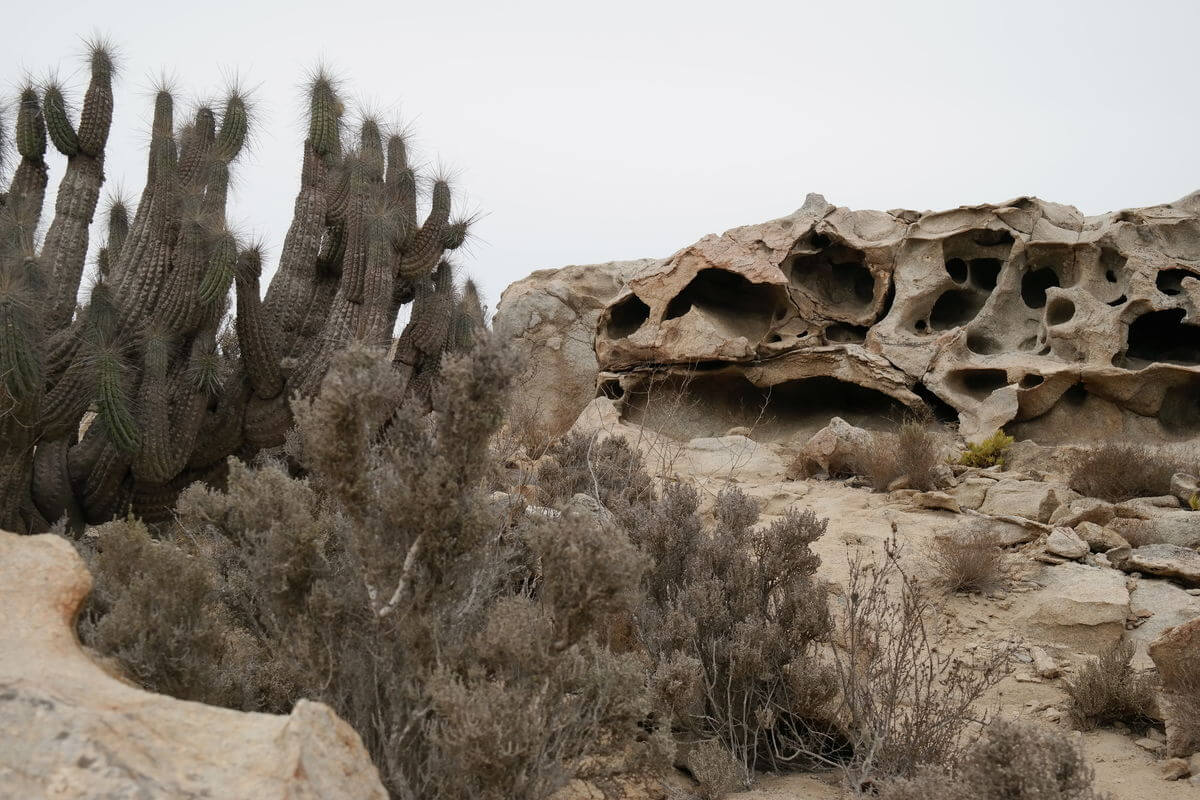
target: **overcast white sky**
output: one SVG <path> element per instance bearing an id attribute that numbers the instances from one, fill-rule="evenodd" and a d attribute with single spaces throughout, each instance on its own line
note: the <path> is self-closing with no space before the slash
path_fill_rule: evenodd
<path id="1" fill-rule="evenodd" d="M 345 79 L 349 96 L 415 127 L 420 156 L 456 169 L 461 198 L 486 214 L 466 263 L 493 306 L 504 286 L 538 268 L 667 254 L 705 234 L 790 213 L 814 190 L 835 204 L 861 208 L 944 208 L 1029 194 L 1077 206 L 1087 213 L 1169 201 L 1200 187 L 1200 2 L 972 2 L 965 0 L 889 2 L 572 2 L 315 2 L 59 0 L 41 12 L 6 12 L 0 84 L 10 102 L 25 72 L 39 79 L 55 68 L 82 94 L 81 38 L 97 31 L 112 36 L 123 56 L 108 166 L 109 184 L 140 192 L 154 76 L 172 73 L 185 100 L 217 96 L 225 76 L 235 72 L 256 88 L 258 127 L 255 148 L 240 168 L 230 216 L 242 229 L 264 235 L 276 258 L 292 211 L 304 128 L 301 86 L 306 70 L 322 59 Z"/>

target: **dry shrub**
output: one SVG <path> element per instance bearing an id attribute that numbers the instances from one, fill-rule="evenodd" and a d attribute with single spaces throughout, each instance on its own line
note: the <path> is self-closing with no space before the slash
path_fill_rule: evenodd
<path id="1" fill-rule="evenodd" d="M 717 800 L 738 789 L 742 782 L 742 766 L 725 745 L 718 740 L 711 739 L 697 743 L 688 752 L 685 761 L 688 770 L 697 782 L 697 794 L 700 800 Z"/>
<path id="2" fill-rule="evenodd" d="M 1072 722 L 1079 730 L 1086 730 L 1117 722 L 1143 727 L 1152 723 L 1155 707 L 1155 681 L 1149 676 L 1135 673 L 1130 664 L 1135 651 L 1133 644 L 1127 641 L 1121 641 L 1095 659 L 1089 661 L 1074 675 L 1067 680 L 1064 687 L 1069 697 L 1068 712 Z"/>
<path id="3" fill-rule="evenodd" d="M 928 420 L 911 416 L 904 420 L 895 434 L 877 431 L 872 431 L 870 444 L 867 450 L 856 454 L 854 471 L 868 479 L 875 490 L 884 492 L 897 478 L 906 477 L 908 487 L 924 491 L 934 490 L 943 485 L 947 473 L 944 455 L 946 441 L 943 432 L 932 427 Z"/>
<path id="4" fill-rule="evenodd" d="M 1191 754 L 1200 752 L 1200 654 L 1195 654 L 1187 671 L 1173 680 L 1164 682 L 1161 707 L 1166 726 L 1168 754 L 1177 757 L 1187 757 Z"/>
<path id="5" fill-rule="evenodd" d="M 841 716 L 852 747 L 852 755 L 842 766 L 852 787 L 862 789 L 889 777 L 911 777 L 924 765 L 953 763 L 971 742 L 969 725 L 987 718 L 975 708 L 983 694 L 1007 675 L 1013 652 L 1002 647 L 967 658 L 944 646 L 925 621 L 933 615 L 933 605 L 920 584 L 905 571 L 894 535 L 879 562 L 868 562 L 861 553 L 851 556 L 849 580 L 842 595 L 844 606 L 839 617 L 833 660 L 841 694 Z"/>
<path id="6" fill-rule="evenodd" d="M 689 743 L 717 740 L 736 761 L 741 785 L 749 786 L 753 769 L 781 769 L 805 763 L 815 727 L 826 717 L 825 706 L 835 691 L 831 672 L 819 659 L 817 647 L 830 631 L 826 587 L 814 578 L 820 562 L 810 545 L 825 532 L 826 522 L 808 511 L 791 510 L 768 526 L 756 529 L 759 513 L 753 500 L 735 488 L 722 491 L 715 500 L 715 525 L 706 529 L 698 513 L 699 497 L 692 487 L 673 483 L 657 499 L 634 508 L 629 532 L 650 563 L 643 582 L 645 597 L 637 616 L 641 639 L 654 665 L 651 685 L 659 700 L 660 713 L 671 720 L 676 736 Z"/>
<path id="7" fill-rule="evenodd" d="M 1004 720 L 995 720 L 988 725 L 982 738 L 965 751 L 957 762 L 949 766 L 933 764 L 928 765 L 911 778 L 890 780 L 883 784 L 878 794 L 879 800 L 1092 800 L 1099 797 L 1093 788 L 1094 776 L 1079 746 L 1061 732 L 1035 723 Z"/>
<path id="8" fill-rule="evenodd" d="M 1069 480 L 1070 487 L 1084 496 L 1097 498 L 1111 502 L 1121 502 L 1141 497 L 1169 495 L 1171 478 L 1174 473 L 1194 470 L 1196 465 L 1184 461 L 1179 455 L 1166 448 L 1140 444 L 1123 444 L 1107 443 L 1082 454 L 1075 460 Z"/>
<path id="9" fill-rule="evenodd" d="M 489 341 L 469 356 L 444 359 L 432 415 L 400 397 L 391 365 L 362 348 L 340 354 L 314 401 L 297 405 L 296 457 L 305 470 L 300 478 L 280 462 L 249 467 L 233 462 L 225 492 L 194 485 L 178 503 L 179 529 L 153 544 L 136 523 L 118 523 L 101 530 L 93 559 L 98 599 L 81 631 L 90 642 L 153 687 L 246 710 L 286 712 L 300 696 L 326 701 L 360 733 L 393 798 L 545 798 L 573 778 L 656 771 L 669 762 L 669 745 L 650 723 L 653 707 L 642 659 L 608 648 L 607 619 L 634 614 L 645 561 L 621 530 L 578 515 L 512 522 L 484 491 L 489 438 L 499 426 L 514 368 L 501 347 Z"/>
<path id="10" fill-rule="evenodd" d="M 1005 583 L 1004 556 L 995 533 L 982 525 L 969 525 L 946 536 L 937 536 L 929 546 L 926 556 L 935 573 L 934 581 L 947 591 L 986 592 L 1000 587 Z"/>
<path id="11" fill-rule="evenodd" d="M 548 456 L 539 467 L 537 480 L 550 502 L 559 505 L 579 493 L 592 496 L 625 522 L 635 506 L 655 501 L 654 483 L 646 472 L 641 456 L 621 437 L 605 435 L 599 432 L 589 434 L 573 431 L 549 447 Z"/>

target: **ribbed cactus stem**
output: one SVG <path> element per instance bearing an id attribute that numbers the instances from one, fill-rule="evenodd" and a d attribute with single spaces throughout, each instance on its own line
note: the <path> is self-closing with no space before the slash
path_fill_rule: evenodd
<path id="1" fill-rule="evenodd" d="M 21 93 L 17 116 L 15 141 L 18 153 L 24 158 L 43 160 L 46 151 L 47 141 L 46 129 L 39 99 L 36 90 L 27 86 Z"/>
<path id="2" fill-rule="evenodd" d="M 130 405 L 128 368 L 118 347 L 111 344 L 101 344 L 96 347 L 91 355 L 91 360 L 96 390 L 97 421 L 102 425 L 108 440 L 122 452 L 131 454 L 137 451 L 140 437 Z"/>
<path id="3" fill-rule="evenodd" d="M 405 278 L 413 278 L 427 274 L 435 268 L 444 251 L 443 236 L 449 220 L 451 205 L 450 187 L 446 181 L 440 180 L 434 183 L 430 213 L 411 243 L 405 250 L 399 265 L 399 276 Z"/>
<path id="4" fill-rule="evenodd" d="M 222 117 L 221 125 L 216 137 L 215 154 L 226 164 L 237 158 L 245 142 L 249 126 L 248 114 L 245 97 L 235 89 L 227 99 Z"/>
<path id="5" fill-rule="evenodd" d="M 279 367 L 279 349 L 276 342 L 276 331 L 269 325 L 264 313 L 260 296 L 261 252 L 256 248 L 248 248 L 239 255 L 236 276 L 236 310 L 235 327 L 247 374 L 257 396 L 266 400 L 279 395 L 283 388 L 283 376 Z"/>
<path id="6" fill-rule="evenodd" d="M 343 111 L 343 105 L 337 95 L 333 81 L 325 72 L 320 72 L 312 80 L 310 86 L 310 115 L 309 140 L 316 153 L 322 156 L 336 154 L 340 148 L 340 121 Z"/>
<path id="7" fill-rule="evenodd" d="M 202 304 L 211 305 L 219 302 L 225 298 L 233 281 L 237 259 L 237 248 L 236 241 L 230 233 L 226 232 L 218 240 L 208 261 L 207 269 L 198 287 L 196 297 Z"/>
<path id="8" fill-rule="evenodd" d="M 212 153 L 216 137 L 216 123 L 213 109 L 202 105 L 196 112 L 194 119 L 185 129 L 181 137 L 181 142 L 178 172 L 180 182 L 185 185 L 201 186 L 208 182 L 208 169 L 213 162 Z"/>
<path id="9" fill-rule="evenodd" d="M 79 150 L 92 157 L 99 157 L 103 154 L 109 133 L 113 110 L 113 91 L 112 87 L 113 63 L 111 54 L 105 46 L 98 44 L 93 46 L 91 56 L 91 79 L 85 94 L 77 136 Z"/>
<path id="10" fill-rule="evenodd" d="M 107 241 L 106 246 L 112 258 L 117 258 L 129 233 L 130 225 L 128 208 L 124 200 L 115 197 L 109 204 L 107 215 Z"/>
<path id="11" fill-rule="evenodd" d="M 56 82 L 50 82 L 45 89 L 43 101 L 44 115 L 50 139 L 56 149 L 65 156 L 74 157 L 79 151 L 79 138 L 74 126 L 70 120 L 61 86 Z"/>
<path id="12" fill-rule="evenodd" d="M 164 168 L 173 169 L 178 157 L 174 135 L 173 108 L 173 96 L 169 90 L 162 88 L 156 94 L 152 127 L 146 187 L 148 191 L 155 185 L 157 171 Z"/>

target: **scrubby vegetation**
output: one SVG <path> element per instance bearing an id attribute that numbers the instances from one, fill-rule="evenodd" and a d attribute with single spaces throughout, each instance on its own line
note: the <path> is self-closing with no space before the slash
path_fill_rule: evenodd
<path id="1" fill-rule="evenodd" d="M 927 418 L 909 417 L 902 422 L 897 432 L 871 431 L 870 445 L 856 453 L 854 472 L 867 478 L 875 491 L 884 491 L 901 479 L 906 487 L 926 491 L 938 488 L 943 485 L 947 471 L 945 463 L 946 438 Z"/>
<path id="2" fill-rule="evenodd" d="M 933 764 L 925 765 L 914 778 L 887 781 L 877 795 L 882 800 L 1090 800 L 1098 796 L 1092 788 L 1093 774 L 1078 746 L 1070 741 L 1065 734 L 1033 723 L 998 720 L 989 725 L 983 738 L 972 746 L 957 763 L 949 767 Z"/>
<path id="3" fill-rule="evenodd" d="M 1195 463 L 1189 463 L 1176 453 L 1165 448 L 1142 444 L 1105 443 L 1079 456 L 1073 465 L 1069 479 L 1070 487 L 1081 494 L 1113 502 L 1121 502 L 1139 497 L 1162 496 L 1170 493 L 1172 475 L 1178 472 L 1195 472 Z"/>
<path id="4" fill-rule="evenodd" d="M 1013 437 L 1005 434 L 1003 430 L 997 430 L 990 436 L 977 444 L 967 443 L 966 449 L 958 459 L 958 463 L 965 466 L 983 468 L 994 466 L 1003 466 L 1005 462 L 1004 453 L 1015 441 Z"/>
<path id="5" fill-rule="evenodd" d="M 1130 642 L 1122 641 L 1082 666 L 1078 672 L 1067 680 L 1064 687 L 1069 697 L 1068 712 L 1075 727 L 1084 730 L 1119 722 L 1143 729 L 1153 722 L 1153 712 L 1157 705 L 1155 698 L 1156 683 L 1152 677 L 1134 672 L 1131 666 L 1134 649 Z"/>
<path id="6" fill-rule="evenodd" d="M 505 506 L 488 501 L 482 486 L 488 439 L 498 425 L 513 371 L 502 350 L 488 343 L 469 357 L 445 360 L 431 418 L 413 395 L 397 407 L 401 383 L 390 363 L 362 348 L 339 355 L 315 399 L 297 404 L 293 456 L 307 476 L 295 478 L 284 463 L 232 464 L 226 492 L 195 485 L 179 500 L 179 530 L 155 543 L 137 521 L 114 522 L 97 529 L 92 559 L 98 591 L 82 627 L 85 641 L 114 656 L 145 685 L 183 697 L 254 710 L 286 712 L 300 696 L 325 700 L 359 731 L 394 797 L 543 798 L 573 775 L 652 772 L 669 762 L 665 729 L 651 725 L 651 698 L 640 657 L 611 639 L 611 622 L 635 613 L 644 561 L 622 530 L 583 517 L 506 521 Z"/>
<path id="7" fill-rule="evenodd" d="M 966 525 L 960 530 L 934 538 L 927 551 L 927 559 L 934 571 L 934 581 L 949 591 L 985 592 L 1001 587 L 1005 580 L 1003 552 L 999 546 L 997 536 L 985 524 Z"/>

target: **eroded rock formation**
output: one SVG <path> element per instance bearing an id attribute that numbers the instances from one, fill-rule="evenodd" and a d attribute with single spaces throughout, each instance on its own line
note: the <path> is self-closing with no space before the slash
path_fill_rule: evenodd
<path id="1" fill-rule="evenodd" d="M 626 414 L 654 425 L 648 397 L 686 394 L 702 399 L 716 426 L 757 422 L 760 435 L 794 433 L 788 419 L 808 414 L 823 424 L 835 413 L 855 422 L 855 408 L 868 420 L 922 405 L 959 422 L 964 436 L 976 440 L 1003 426 L 1020 437 L 1056 442 L 1125 435 L 1168 441 L 1200 435 L 1200 192 L 1170 204 L 1087 217 L 1071 207 L 1029 198 L 938 212 L 856 211 L 833 206 L 814 194 L 791 216 L 706 237 L 666 259 L 649 263 L 629 280 L 600 314 L 595 344 L 602 392 L 623 398 Z M 692 419 L 679 423 L 698 436 Z"/>
<path id="2" fill-rule="evenodd" d="M 22 536 L 0 531 L 0 744 L 0 798 L 186 798 L 207 797 L 305 800 L 337 797 L 385 800 L 386 794 L 358 734 L 325 704 L 301 700 L 289 716 L 232 711 L 146 692 L 112 677 L 85 653 L 75 636 L 74 620 L 92 585 L 89 573 L 68 541 L 54 535 Z"/>

